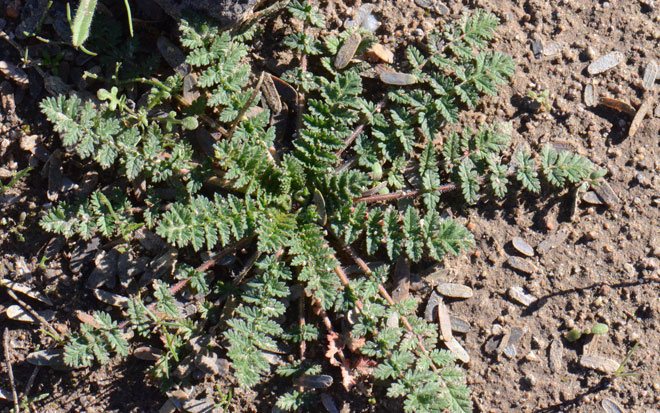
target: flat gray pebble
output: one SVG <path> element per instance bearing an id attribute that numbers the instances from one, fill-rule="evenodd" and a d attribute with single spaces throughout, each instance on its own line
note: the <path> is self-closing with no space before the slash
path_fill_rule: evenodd
<path id="1" fill-rule="evenodd" d="M 531 245 L 521 238 L 520 237 L 516 237 L 512 239 L 512 241 L 513 247 L 520 253 L 530 257 L 534 256 L 534 250 L 531 246 Z"/>
<path id="2" fill-rule="evenodd" d="M 615 51 L 601 57 L 594 61 L 589 65 L 587 69 L 589 74 L 593 75 L 601 73 L 606 71 L 614 67 L 623 61 L 624 57 L 623 53 Z"/>

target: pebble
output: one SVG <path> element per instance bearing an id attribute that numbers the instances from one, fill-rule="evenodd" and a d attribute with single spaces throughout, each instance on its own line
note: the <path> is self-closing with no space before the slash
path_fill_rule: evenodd
<path id="1" fill-rule="evenodd" d="M 451 322 L 447 307 L 445 305 L 442 300 L 439 300 L 437 308 L 438 316 L 440 327 L 441 335 L 442 339 L 446 342 L 451 341 L 453 338 Z"/>
<path id="2" fill-rule="evenodd" d="M 588 191 L 583 195 L 582 199 L 583 201 L 593 205 L 601 205 L 604 203 L 603 202 L 594 191 Z"/>
<path id="3" fill-rule="evenodd" d="M 161 351 L 155 348 L 150 347 L 146 346 L 136 348 L 133 352 L 133 356 L 141 360 L 150 361 L 158 361 L 162 353 Z"/>
<path id="4" fill-rule="evenodd" d="M 516 302 L 525 306 L 529 306 L 538 299 L 534 295 L 525 293 L 522 287 L 518 286 L 513 286 L 509 288 L 508 293 L 509 297 Z"/>
<path id="5" fill-rule="evenodd" d="M 593 355 L 581 355 L 579 362 L 581 366 L 599 371 L 608 374 L 615 373 L 619 367 L 619 363 L 617 361 L 607 358 L 599 356 Z"/>
<path id="6" fill-rule="evenodd" d="M 620 201 L 617 195 L 606 181 L 601 181 L 599 186 L 595 187 L 594 186 L 594 190 L 599 197 L 608 207 L 613 208 L 617 206 Z"/>
<path id="7" fill-rule="evenodd" d="M 33 352 L 29 354 L 26 359 L 29 363 L 36 366 L 65 367 L 63 356 L 63 350 L 57 350 L 51 349 L 49 350 L 44 350 Z"/>
<path id="8" fill-rule="evenodd" d="M 508 263 L 511 267 L 524 273 L 531 274 L 537 271 L 537 267 L 531 262 L 529 260 L 517 257 L 509 257 Z"/>
<path id="9" fill-rule="evenodd" d="M 447 297 L 458 298 L 469 298 L 473 296 L 473 292 L 471 288 L 464 285 L 453 283 L 441 282 L 436 286 L 436 290 L 442 295 Z"/>
<path id="10" fill-rule="evenodd" d="M 658 65 L 655 60 L 651 60 L 647 65 L 644 71 L 642 83 L 644 89 L 648 90 L 652 88 L 657 78 L 658 72 Z"/>
<path id="11" fill-rule="evenodd" d="M 553 42 L 543 46 L 542 53 L 544 56 L 548 57 L 552 57 L 557 55 L 561 53 L 563 48 L 561 44 L 557 42 Z"/>
<path id="12" fill-rule="evenodd" d="M 462 333 L 464 334 L 469 332 L 471 328 L 469 323 L 468 322 L 464 320 L 454 316 L 450 316 L 451 327 L 453 332 L 458 333 Z"/>
<path id="13" fill-rule="evenodd" d="M 328 412 L 329 413 L 339 413 L 339 411 L 334 400 L 329 394 L 325 393 L 323 393 L 320 398 L 323 405 Z"/>
<path id="14" fill-rule="evenodd" d="M 341 47 L 337 53 L 334 64 L 336 69 L 342 69 L 346 67 L 350 62 L 354 56 L 362 40 L 361 36 L 358 32 L 354 32 L 346 39 Z"/>
<path id="15" fill-rule="evenodd" d="M 587 69 L 589 74 L 593 75 L 601 73 L 606 71 L 614 67 L 623 61 L 624 57 L 623 53 L 616 51 L 601 57 L 590 64 Z"/>
<path id="16" fill-rule="evenodd" d="M 417 78 L 413 75 L 404 73 L 396 72 L 385 72 L 380 74 L 380 78 L 383 83 L 394 85 L 402 86 L 414 84 L 417 82 Z"/>
<path id="17" fill-rule="evenodd" d="M 304 387 L 311 388 L 327 388 L 331 386 L 333 382 L 333 377 L 329 375 L 304 375 L 295 380 L 297 385 Z"/>
<path id="18" fill-rule="evenodd" d="M 585 87 L 583 96 L 585 105 L 589 107 L 592 107 L 596 105 L 597 101 L 597 92 L 595 87 L 591 84 L 587 84 Z"/>
<path id="19" fill-rule="evenodd" d="M 637 111 L 631 123 L 628 134 L 628 137 L 631 137 L 636 134 L 637 130 L 638 130 L 647 114 L 651 109 L 655 99 L 647 98 L 642 104 Z"/>
<path id="20" fill-rule="evenodd" d="M 519 252 L 525 255 L 530 257 L 534 256 L 534 251 L 532 247 L 526 241 L 519 237 L 516 237 L 512 239 L 512 241 L 513 247 Z"/>

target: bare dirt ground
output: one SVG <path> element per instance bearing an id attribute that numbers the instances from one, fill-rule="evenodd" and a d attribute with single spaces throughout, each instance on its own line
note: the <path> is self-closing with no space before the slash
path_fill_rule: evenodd
<path id="1" fill-rule="evenodd" d="M 571 191 L 534 197 L 510 193 L 505 202 L 485 201 L 476 208 L 455 213 L 474 231 L 477 247 L 460 257 L 448 260 L 429 279 L 466 284 L 474 289 L 474 297 L 449 303 L 450 313 L 471 325 L 467 334 L 458 337 L 472 359 L 464 366 L 476 412 L 594 412 L 603 411 L 654 412 L 660 410 L 660 110 L 657 101 L 657 82 L 647 90 L 641 85 L 645 69 L 652 60 L 660 61 L 660 7 L 651 0 L 597 1 L 573 0 L 550 2 L 544 0 L 448 2 L 402 0 L 374 2 L 374 15 L 382 24 L 374 34 L 400 55 L 407 43 L 415 43 L 435 27 L 477 7 L 492 11 L 502 20 L 495 47 L 515 57 L 516 72 L 510 84 L 478 109 L 485 115 L 466 115 L 468 122 L 511 121 L 514 128 L 514 144 L 526 142 L 536 149 L 549 142 L 576 150 L 609 171 L 605 179 L 615 195 L 601 205 L 579 199 Z M 47 181 L 39 175 L 40 166 L 25 181 L 0 197 L 0 277 L 11 274 L 35 285 L 53 300 L 55 327 L 64 328 L 75 320 L 71 311 L 103 309 L 89 294 L 78 291 L 87 273 L 72 270 L 72 259 L 91 260 L 82 251 L 88 244 L 66 245 L 40 230 L 36 219 L 48 204 Z M 166 399 L 143 376 L 149 363 L 135 360 L 93 369 L 62 372 L 43 367 L 36 372 L 25 356 L 48 339 L 36 326 L 6 319 L 3 313 L 14 301 L 0 289 L 0 326 L 11 331 L 14 378 L 22 390 L 34 374 L 30 396 L 49 395 L 34 405 L 35 411 L 156 412 Z M 55 141 L 37 114 L 37 104 L 42 97 L 38 75 L 30 70 L 30 84 L 26 89 L 0 76 L 0 167 L 2 171 L 24 169 L 39 153 L 22 137 L 37 133 L 39 144 L 52 151 Z M 599 104 L 585 104 L 586 86 L 591 84 L 597 95 L 629 103 L 635 111 L 648 99 L 652 108 L 635 133 L 628 137 L 633 115 Z M 586 67 L 599 57 L 617 51 L 624 55 L 620 63 L 601 74 L 590 74 Z M 569 342 L 565 333 L 574 328 L 585 330 L 598 322 L 609 325 L 609 333 Z M 271 411 L 272 407 L 249 394 L 237 394 L 234 401 L 244 410 Z M 0 1 L 0 16 L 13 31 L 21 18 L 8 15 L 12 1 Z M 539 93 L 549 89 L 549 110 L 544 110 L 527 97 L 530 90 Z M 335 2 L 338 19 L 348 18 L 359 2 Z M 0 38 L 0 59 L 19 64 L 18 55 Z M 638 342 L 624 369 L 637 374 L 617 377 L 613 371 Z M 523 255 L 511 243 L 517 236 L 532 246 L 532 256 Z M 82 170 L 65 169 L 64 173 L 81 182 L 89 175 L 81 164 Z M 285 52 L 275 50 L 272 67 L 290 64 Z M 511 288 L 519 287 L 530 296 L 526 304 L 511 297 Z M 75 61 L 64 60 L 70 84 L 77 80 Z M 0 367 L 0 389 L 9 389 L 5 364 Z M 277 33 L 285 31 L 286 22 L 279 17 L 272 23 Z M 586 356 L 611 359 L 590 367 Z M 0 411 L 9 411 L 12 405 L 0 396 Z M 357 410 L 379 411 L 364 401 Z M 422 311 L 429 290 L 419 293 Z M 264 50 L 269 50 L 269 38 L 262 38 Z M 48 258 L 41 269 L 38 262 L 45 254 Z M 340 403 L 343 397 L 338 390 L 334 398 Z M 418 6 L 435 3 L 436 9 Z"/>

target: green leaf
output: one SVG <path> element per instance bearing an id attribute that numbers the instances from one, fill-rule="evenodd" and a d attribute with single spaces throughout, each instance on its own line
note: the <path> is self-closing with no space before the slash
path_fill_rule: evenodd
<path id="1" fill-rule="evenodd" d="M 97 3 L 97 0 L 80 0 L 71 28 L 72 32 L 72 44 L 76 47 L 80 47 L 86 41 L 88 37 Z"/>

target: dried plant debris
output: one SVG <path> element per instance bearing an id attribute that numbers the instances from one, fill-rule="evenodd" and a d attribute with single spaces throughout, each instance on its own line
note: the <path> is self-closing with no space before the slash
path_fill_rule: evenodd
<path id="1" fill-rule="evenodd" d="M 587 107 L 592 107 L 596 105 L 598 101 L 598 97 L 597 92 L 595 86 L 591 84 L 587 84 L 584 89 L 584 93 L 583 96 L 584 102 Z"/>
<path id="2" fill-rule="evenodd" d="M 516 237 L 512 239 L 512 244 L 515 249 L 522 254 L 527 256 L 529 257 L 533 257 L 534 255 L 534 249 L 526 241 L 519 237 Z"/>
<path id="3" fill-rule="evenodd" d="M 631 123 L 628 134 L 628 137 L 631 137 L 635 135 L 642 123 L 647 114 L 651 109 L 655 99 L 650 97 L 645 100 L 637 111 Z"/>
<path id="4" fill-rule="evenodd" d="M 4 279 L 0 279 L 0 285 L 8 288 L 16 292 L 18 292 L 43 303 L 49 306 L 53 305 L 52 301 L 46 296 L 40 292 L 35 290 L 29 286 L 24 284 L 19 283 Z"/>
<path id="5" fill-rule="evenodd" d="M 283 109 L 281 100 L 274 83 L 271 74 L 265 73 L 262 84 L 261 89 L 262 92 L 267 104 L 270 108 L 274 114 L 278 114 Z"/>
<path id="6" fill-rule="evenodd" d="M 436 290 L 442 295 L 447 297 L 458 298 L 469 298 L 473 296 L 473 292 L 471 288 L 467 286 L 455 283 L 441 282 L 436 286 Z"/>
<path id="7" fill-rule="evenodd" d="M 380 74 L 380 78 L 382 82 L 387 84 L 394 85 L 403 86 L 415 84 L 417 81 L 417 77 L 411 74 L 396 72 L 384 72 Z"/>
<path id="8" fill-rule="evenodd" d="M 601 402 L 601 405 L 605 413 L 624 413 L 624 410 L 614 401 L 608 398 L 603 398 Z M 647 412 L 651 413 L 653 411 L 649 410 Z"/>
<path id="9" fill-rule="evenodd" d="M 353 58 L 362 40 L 361 36 L 358 32 L 354 32 L 345 40 L 342 46 L 337 53 L 334 64 L 336 69 L 342 69 L 346 67 L 350 62 Z"/>
<path id="10" fill-rule="evenodd" d="M 606 97 L 600 97 L 599 103 L 604 106 L 609 108 L 632 116 L 636 114 L 636 110 L 628 103 L 617 99 Z"/>
<path id="11" fill-rule="evenodd" d="M 602 73 L 614 67 L 623 61 L 624 57 L 623 53 L 615 51 L 601 57 L 590 64 L 587 69 L 589 74 L 593 75 Z"/>
<path id="12" fill-rule="evenodd" d="M 460 343 L 453 337 L 450 341 L 446 341 L 445 344 L 450 351 L 461 361 L 464 363 L 468 363 L 470 360 L 470 356 Z"/>
<path id="13" fill-rule="evenodd" d="M 22 69 L 15 65 L 11 63 L 6 61 L 0 60 L 0 74 L 4 75 L 8 79 L 12 81 L 21 86 L 27 86 L 29 83 L 29 79 L 26 73 Z"/>
<path id="14" fill-rule="evenodd" d="M 508 261 L 507 261 L 510 266 L 515 269 L 524 273 L 531 274 L 535 273 L 538 269 L 531 261 L 518 257 L 510 257 Z"/>
<path id="15" fill-rule="evenodd" d="M 508 293 L 509 297 L 516 302 L 525 306 L 529 306 L 538 299 L 533 294 L 527 294 L 521 286 L 513 286 L 509 288 Z"/>
<path id="16" fill-rule="evenodd" d="M 565 242 L 568 237 L 569 233 L 566 229 L 562 229 L 550 235 L 538 245 L 537 250 L 540 254 L 545 254 L 551 250 L 561 245 Z"/>
<path id="17" fill-rule="evenodd" d="M 650 90 L 654 85 L 658 75 L 658 63 L 654 60 L 650 60 L 645 69 L 643 74 L 642 85 L 645 90 Z"/>
<path id="18" fill-rule="evenodd" d="M 586 354 L 581 356 L 579 361 L 581 366 L 599 371 L 606 374 L 612 374 L 616 372 L 620 365 L 617 361 L 604 357 L 597 355 L 590 355 Z"/>
<path id="19" fill-rule="evenodd" d="M 608 182 L 602 181 L 599 186 L 595 187 L 594 186 L 594 190 L 598 196 L 608 207 L 613 208 L 619 205 L 620 201 L 618 196 L 611 187 Z"/>

